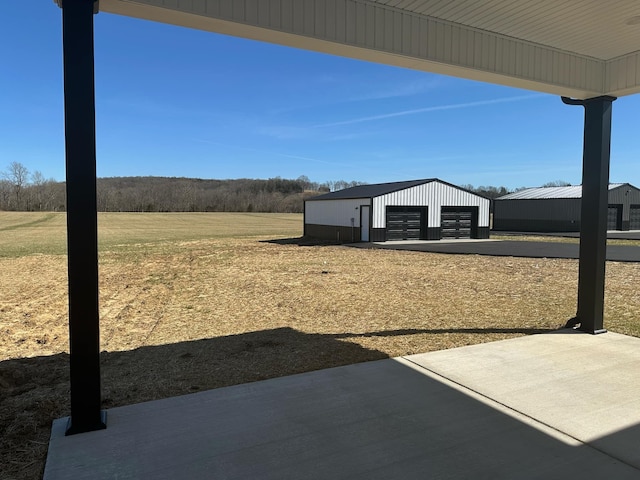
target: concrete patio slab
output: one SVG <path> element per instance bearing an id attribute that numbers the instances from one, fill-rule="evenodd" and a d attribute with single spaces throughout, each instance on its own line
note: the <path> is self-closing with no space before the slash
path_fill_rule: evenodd
<path id="1" fill-rule="evenodd" d="M 315 479 L 409 479 L 640 478 L 640 463 L 633 451 L 640 442 L 638 395 L 640 375 L 640 339 L 609 333 L 595 336 L 569 331 L 565 333 L 544 334 L 444 351 L 346 366 L 111 409 L 106 430 L 64 437 L 66 418 L 54 421 L 44 479 Z"/>
<path id="2" fill-rule="evenodd" d="M 594 336 L 567 329 L 554 333 L 493 343 L 489 349 L 480 345 L 407 357 L 408 360 L 482 395 L 498 401 L 511 409 L 535 419 L 640 469 L 640 359 L 640 339 L 612 333 Z"/>

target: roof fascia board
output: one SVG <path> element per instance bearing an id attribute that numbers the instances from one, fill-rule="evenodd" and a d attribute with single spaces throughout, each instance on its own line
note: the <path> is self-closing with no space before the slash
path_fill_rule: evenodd
<path id="1" fill-rule="evenodd" d="M 631 94 L 640 93 L 640 50 L 626 55 L 614 58 L 606 62 L 605 71 L 605 86 L 609 95 L 618 97 Z"/>
<path id="2" fill-rule="evenodd" d="M 244 2 L 229 0 L 192 0 L 186 3 L 175 0 L 100 0 L 100 11 L 187 27 L 397 66 L 582 99 L 607 94 L 605 87 L 605 61 L 574 54 L 446 21 L 363 0 L 334 0 L 330 2 L 305 2 L 298 0 L 248 0 Z"/>
<path id="3" fill-rule="evenodd" d="M 322 194 L 317 196 L 311 197 L 304 200 L 306 202 L 310 202 L 321 201 L 325 202 L 351 200 L 357 200 L 370 201 L 375 197 L 369 196 L 365 196 L 359 195 L 343 197 L 331 198 L 320 198 L 326 194 Z"/>

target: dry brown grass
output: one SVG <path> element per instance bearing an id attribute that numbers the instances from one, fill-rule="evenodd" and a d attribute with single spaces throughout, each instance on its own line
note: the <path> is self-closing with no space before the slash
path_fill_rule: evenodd
<path id="1" fill-rule="evenodd" d="M 443 349 L 556 329 L 575 313 L 578 262 L 571 260 L 500 258 L 382 250 L 366 250 L 335 246 L 299 246 L 295 244 L 264 242 L 274 235 L 236 237 L 224 236 L 183 241 L 171 240 L 114 246 L 101 252 L 101 323 L 104 408 L 295 373 L 393 356 Z M 68 342 L 66 308 L 66 258 L 61 255 L 35 255 L 0 259 L 0 421 L 3 431 L 0 452 L 3 479 L 38 479 L 43 467 L 51 420 L 68 414 Z M 622 333 L 640 335 L 640 299 L 636 292 L 639 264 L 608 263 L 606 327 Z"/>

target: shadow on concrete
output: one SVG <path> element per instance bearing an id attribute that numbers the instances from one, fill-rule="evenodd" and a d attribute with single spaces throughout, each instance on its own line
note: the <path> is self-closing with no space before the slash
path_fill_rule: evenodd
<path id="1" fill-rule="evenodd" d="M 589 445 L 598 450 L 607 453 L 617 460 L 628 465 L 632 466 L 638 470 L 638 478 L 640 478 L 640 449 L 637 448 L 640 440 L 640 424 L 589 440 Z"/>
<path id="2" fill-rule="evenodd" d="M 482 478 L 491 479 L 605 478 L 628 479 L 637 478 L 639 471 L 633 457 L 640 431 L 637 426 L 602 436 L 591 443 L 583 443 L 431 374 L 408 362 L 387 359 L 203 392 L 196 395 L 113 409 L 108 413 L 113 426 L 94 435 L 64 437 L 64 421 L 57 421 L 53 429 L 46 479 L 113 478 L 118 474 L 148 479 L 161 470 L 165 478 L 275 479 L 290 478 L 321 479 L 368 479 Z M 249 352 L 273 346 L 250 343 Z M 624 454 L 617 456 L 622 441 L 630 446 Z M 131 449 L 141 438 L 145 439 L 144 448 Z"/>

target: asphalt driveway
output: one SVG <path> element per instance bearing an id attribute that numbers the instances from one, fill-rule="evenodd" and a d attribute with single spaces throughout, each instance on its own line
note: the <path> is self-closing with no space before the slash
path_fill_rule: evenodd
<path id="1" fill-rule="evenodd" d="M 457 240 L 455 241 L 419 241 L 366 243 L 352 244 L 353 247 L 390 249 L 452 254 L 471 254 L 497 256 L 537 258 L 548 258 L 579 259 L 579 245 L 570 243 L 499 240 L 479 240 L 471 241 Z M 610 261 L 629 262 L 640 262 L 640 247 L 621 245 L 608 245 L 606 258 Z"/>

